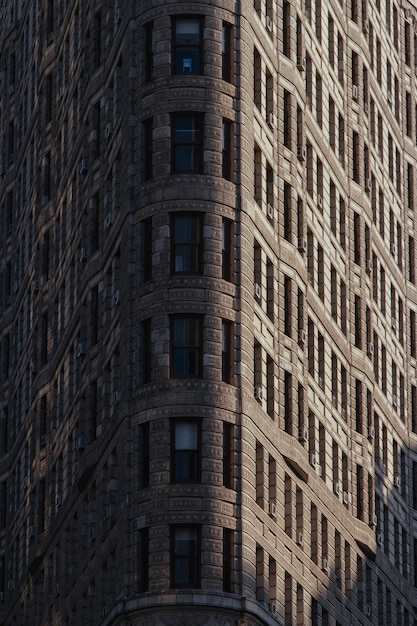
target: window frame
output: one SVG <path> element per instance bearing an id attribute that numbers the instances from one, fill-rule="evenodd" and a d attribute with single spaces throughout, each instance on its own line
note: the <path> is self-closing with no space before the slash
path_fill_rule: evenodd
<path id="1" fill-rule="evenodd" d="M 170 525 L 170 542 L 171 546 L 170 573 L 170 587 L 174 589 L 183 589 L 200 588 L 201 584 L 201 526 L 193 524 L 184 525 L 184 524 Z M 194 541 L 194 547 L 193 554 L 189 549 L 187 554 L 181 554 L 177 552 L 176 542 L 179 531 L 189 531 L 194 533 L 194 539 L 189 539 Z M 188 572 L 187 580 L 179 580 L 177 572 L 177 567 L 182 565 L 179 563 L 180 558 L 183 561 L 182 566 L 186 565 Z"/>
<path id="2" fill-rule="evenodd" d="M 200 75 L 204 74 L 204 47 L 203 42 L 204 16 L 197 14 L 191 15 L 180 15 L 172 18 L 172 65 L 171 67 L 173 75 L 181 75 L 185 74 Z M 186 21 L 190 22 L 194 20 L 198 23 L 198 43 L 189 44 L 181 43 L 177 40 L 178 35 L 177 26 L 181 21 Z M 188 50 L 190 54 L 195 53 L 197 60 L 197 70 L 193 72 L 192 62 L 194 57 L 187 59 L 183 56 Z M 185 71 L 184 61 L 191 61 L 190 71 Z M 178 70 L 178 61 L 183 60 L 182 71 Z"/>
<path id="3" fill-rule="evenodd" d="M 204 119 L 204 114 L 197 112 L 177 112 L 171 114 L 171 168 L 172 174 L 203 174 Z M 181 148 L 188 148 L 190 149 L 190 154 L 186 155 L 189 162 L 189 167 L 179 167 L 180 159 L 179 152 Z M 177 136 L 179 132 L 194 133 L 199 132 L 199 140 L 178 141 Z M 188 118 L 192 121 L 195 128 L 189 129 L 182 129 L 177 127 L 179 120 Z"/>
<path id="4" fill-rule="evenodd" d="M 194 315 L 190 314 L 180 314 L 171 316 L 170 331 L 170 378 L 202 378 L 203 370 L 203 316 L 198 314 Z M 196 324 L 196 329 L 198 336 L 197 342 L 193 344 L 182 344 L 176 345 L 175 334 L 175 324 L 181 320 L 184 322 L 193 320 Z M 193 351 L 195 352 L 194 359 L 195 366 L 193 372 L 178 372 L 175 367 L 176 353 L 181 350 L 185 351 L 189 354 Z M 181 334 L 187 329 L 184 327 Z M 190 329 L 185 332 L 189 333 Z M 186 360 L 189 361 L 188 355 Z"/>

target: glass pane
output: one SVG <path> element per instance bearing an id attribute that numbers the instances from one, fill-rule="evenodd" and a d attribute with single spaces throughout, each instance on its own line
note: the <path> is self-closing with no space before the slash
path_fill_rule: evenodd
<path id="1" fill-rule="evenodd" d="M 176 73 L 200 73 L 200 55 L 199 48 L 188 48 L 178 47 L 176 51 L 176 58 L 175 62 L 176 68 Z"/>
<path id="2" fill-rule="evenodd" d="M 195 585 L 197 581 L 197 563 L 198 559 L 197 528 L 176 528 L 174 531 L 174 544 L 173 548 L 174 554 L 174 566 L 173 570 L 174 584 L 182 587 Z"/>
<path id="3" fill-rule="evenodd" d="M 175 255 L 175 272 L 190 272 L 198 270 L 198 248 L 195 246 L 189 246 L 176 246 Z"/>
<path id="4" fill-rule="evenodd" d="M 222 150 L 229 150 L 230 146 L 230 126 L 229 122 L 223 120 L 222 125 Z"/>
<path id="5" fill-rule="evenodd" d="M 198 375 L 199 371 L 198 354 L 198 349 L 176 348 L 174 351 L 174 374 L 177 375 L 191 376 L 192 375 Z"/>
<path id="6" fill-rule="evenodd" d="M 180 450 L 175 452 L 174 480 L 181 482 L 189 482 L 197 480 L 197 451 Z"/>
<path id="7" fill-rule="evenodd" d="M 177 143 L 194 143 L 200 141 L 199 131 L 200 133 L 200 118 L 192 115 L 188 115 L 186 116 L 177 116 L 175 119 L 175 139 Z"/>
<path id="8" fill-rule="evenodd" d="M 198 43 L 199 34 L 200 30 L 200 22 L 198 18 L 181 18 L 176 20 L 176 37 L 177 43 Z"/>
<path id="9" fill-rule="evenodd" d="M 192 556 L 197 554 L 197 528 L 175 528 L 175 544 L 174 548 L 176 556 Z"/>
<path id="10" fill-rule="evenodd" d="M 175 424 L 175 450 L 197 450 L 197 423 L 190 423 L 183 422 Z"/>
<path id="11" fill-rule="evenodd" d="M 222 352 L 228 352 L 230 343 L 230 325 L 227 323 L 222 323 Z"/>
<path id="12" fill-rule="evenodd" d="M 175 172 L 200 172 L 200 151 L 199 146 L 186 145 L 176 146 L 175 155 Z"/>
<path id="13" fill-rule="evenodd" d="M 222 29 L 222 53 L 227 53 L 229 50 L 229 33 L 230 35 L 229 27 L 223 24 Z"/>
<path id="14" fill-rule="evenodd" d="M 198 229 L 199 221 L 196 216 L 175 216 L 175 224 L 174 231 L 175 243 L 197 243 L 199 240 L 199 227 Z"/>
<path id="15" fill-rule="evenodd" d="M 194 346 L 198 346 L 199 342 L 199 320 L 194 318 L 187 318 L 183 319 L 174 319 L 174 330 L 173 345 L 181 347 Z"/>

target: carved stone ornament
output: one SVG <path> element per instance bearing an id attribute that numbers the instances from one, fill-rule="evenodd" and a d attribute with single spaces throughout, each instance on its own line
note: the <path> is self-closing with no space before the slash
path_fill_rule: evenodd
<path id="1" fill-rule="evenodd" d="M 161 616 L 160 621 L 166 626 L 204 626 L 204 624 L 207 624 L 211 617 L 199 615 L 195 616 L 172 615 L 170 616 Z"/>

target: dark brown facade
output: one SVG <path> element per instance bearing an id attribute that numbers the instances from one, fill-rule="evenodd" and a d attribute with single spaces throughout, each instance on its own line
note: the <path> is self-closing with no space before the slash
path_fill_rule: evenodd
<path id="1" fill-rule="evenodd" d="M 126 2 L 24 0 L 3 2 L 0 15 L 0 623 L 7 625 L 177 625 L 415 626 L 417 535 L 417 430 L 415 220 L 417 10 L 410 4 L 384 2 L 208 0 L 195 2 L 147 0 Z"/>

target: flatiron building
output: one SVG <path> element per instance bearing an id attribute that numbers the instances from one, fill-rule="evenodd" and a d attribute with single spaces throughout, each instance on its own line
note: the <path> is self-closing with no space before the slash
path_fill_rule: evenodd
<path id="1" fill-rule="evenodd" d="M 416 626 L 417 620 L 417 300 L 416 271 L 417 7 L 407 0 L 164 0 L 2 0 L 0 8 L 0 623 L 6 626 Z"/>

